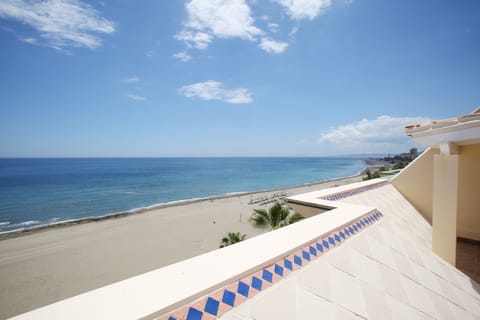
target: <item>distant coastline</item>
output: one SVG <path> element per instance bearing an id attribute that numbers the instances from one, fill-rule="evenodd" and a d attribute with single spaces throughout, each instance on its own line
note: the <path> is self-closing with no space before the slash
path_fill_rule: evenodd
<path id="1" fill-rule="evenodd" d="M 168 206 L 175 206 L 199 201 L 222 198 L 234 194 L 254 193 L 312 184 L 336 178 L 361 174 L 365 168 L 365 160 L 342 158 L 140 158 L 131 159 L 106 158 L 102 159 L 0 159 L 0 235 L 6 233 L 19 233 L 31 230 L 41 230 L 47 228 L 116 218 Z"/>
<path id="2" fill-rule="evenodd" d="M 285 191 L 306 187 L 311 187 L 320 186 L 326 183 L 342 182 L 354 178 L 361 178 L 364 173 L 369 167 L 366 167 L 354 175 L 306 183 L 299 185 L 295 185 L 287 187 L 275 188 L 253 191 L 237 192 L 233 192 L 221 195 L 216 195 L 207 197 L 179 200 L 163 203 L 155 204 L 147 207 L 135 208 L 129 210 L 101 215 L 61 221 L 56 221 L 51 223 L 36 225 L 29 227 L 21 228 L 0 232 L 0 241 L 3 240 L 38 232 L 47 231 L 51 229 L 66 227 L 82 224 L 107 220 L 116 219 L 160 209 L 188 205 L 200 202 L 205 202 L 235 197 Z"/>

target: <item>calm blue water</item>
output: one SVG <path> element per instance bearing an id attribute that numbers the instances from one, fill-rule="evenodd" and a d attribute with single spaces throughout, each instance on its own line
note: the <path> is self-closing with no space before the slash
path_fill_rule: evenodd
<path id="1" fill-rule="evenodd" d="M 125 159 L 0 159 L 0 232 L 30 227 L 62 221 L 109 214 L 174 201 L 220 195 L 235 192 L 253 191 L 297 185 L 356 174 L 365 167 L 363 160 L 339 158 L 131 158 Z"/>

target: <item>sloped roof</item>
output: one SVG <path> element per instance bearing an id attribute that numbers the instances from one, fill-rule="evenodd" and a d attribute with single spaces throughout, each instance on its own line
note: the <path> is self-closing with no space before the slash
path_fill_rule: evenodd
<path id="1" fill-rule="evenodd" d="M 390 184 L 355 194 L 341 200 L 348 203 L 376 207 L 384 217 L 364 230 L 349 238 L 340 245 L 318 257 L 306 266 L 291 273 L 282 280 L 223 315 L 220 319 L 226 320 L 271 319 L 480 319 L 480 286 L 460 271 L 434 254 L 431 249 L 431 227 L 403 196 Z"/>

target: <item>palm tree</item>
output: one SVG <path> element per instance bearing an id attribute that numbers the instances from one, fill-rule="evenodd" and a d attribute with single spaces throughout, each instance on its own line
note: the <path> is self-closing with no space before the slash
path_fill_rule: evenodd
<path id="1" fill-rule="evenodd" d="M 220 248 L 222 248 L 245 240 L 246 236 L 246 234 L 242 234 L 241 236 L 240 232 L 229 232 L 227 236 L 222 238 Z"/>
<path id="2" fill-rule="evenodd" d="M 291 214 L 288 209 L 282 207 L 278 202 L 270 208 L 268 212 L 264 209 L 254 209 L 254 213 L 252 215 L 249 220 L 255 227 L 264 228 L 268 227 L 272 230 L 291 224 L 304 219 L 304 217 L 297 213 Z"/>

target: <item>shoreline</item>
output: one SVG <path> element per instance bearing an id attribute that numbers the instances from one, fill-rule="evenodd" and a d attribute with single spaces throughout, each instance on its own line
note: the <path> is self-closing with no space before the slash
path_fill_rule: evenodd
<path id="1" fill-rule="evenodd" d="M 184 199 L 155 204 L 145 207 L 135 208 L 128 210 L 96 216 L 90 216 L 82 218 L 59 221 L 22 228 L 0 232 L 0 241 L 32 234 L 39 232 L 43 232 L 59 228 L 65 228 L 77 225 L 122 218 L 147 212 L 160 209 L 188 205 L 200 202 L 217 200 L 240 196 L 245 196 L 263 193 L 275 192 L 306 187 L 310 187 L 347 179 L 362 177 L 363 175 L 370 166 L 367 166 L 354 175 L 329 179 L 297 185 L 253 191 L 235 192 L 198 198 Z"/>
<path id="2" fill-rule="evenodd" d="M 229 232 L 239 232 L 247 235 L 248 239 L 263 234 L 265 230 L 254 227 L 249 221 L 254 209 L 263 208 L 268 209 L 272 204 L 261 200 L 266 199 L 274 201 L 283 197 L 357 182 L 362 180 L 361 174 L 352 177 L 331 179 L 292 187 L 222 195 L 220 196 L 166 204 L 159 208 L 142 211 L 142 214 L 128 213 L 95 220 L 99 223 L 68 223 L 4 235 L 0 243 L 0 291 L 9 293 L 0 299 L 0 318 L 6 318 L 19 314 L 101 287 L 190 258 L 219 248 L 220 241 Z"/>

